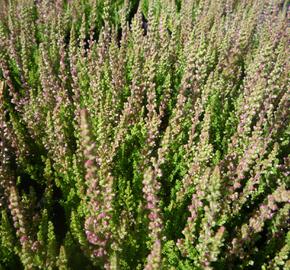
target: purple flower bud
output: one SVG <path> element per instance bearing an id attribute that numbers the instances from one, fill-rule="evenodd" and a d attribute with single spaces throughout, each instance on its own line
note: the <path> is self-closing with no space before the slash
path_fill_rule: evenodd
<path id="1" fill-rule="evenodd" d="M 27 242 L 29 238 L 26 236 L 21 236 L 20 238 L 20 242 L 22 245 L 26 243 Z"/>

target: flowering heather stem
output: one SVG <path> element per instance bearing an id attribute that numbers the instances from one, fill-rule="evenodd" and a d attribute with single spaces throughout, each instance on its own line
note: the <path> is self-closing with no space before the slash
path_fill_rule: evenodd
<path id="1" fill-rule="evenodd" d="M 239 0 L 212 1 L 208 0 L 131 0 L 20 0 L 14 1 L 2 0 L 0 7 L 0 209 L 0 264 L 3 269 L 196 269 L 258 269 L 287 268 L 287 256 L 289 197 L 289 41 L 288 32 L 289 6 L 287 1 Z"/>

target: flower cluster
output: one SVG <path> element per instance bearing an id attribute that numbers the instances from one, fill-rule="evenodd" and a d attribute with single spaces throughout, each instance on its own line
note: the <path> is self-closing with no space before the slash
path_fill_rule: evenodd
<path id="1" fill-rule="evenodd" d="M 286 269 L 289 265 L 289 76 L 289 38 L 288 34 L 289 6 L 288 1 L 274 0 L 198 0 L 36 0 L 1 0 L 0 6 L 0 268 L 7 269 L 218 269 Z"/>

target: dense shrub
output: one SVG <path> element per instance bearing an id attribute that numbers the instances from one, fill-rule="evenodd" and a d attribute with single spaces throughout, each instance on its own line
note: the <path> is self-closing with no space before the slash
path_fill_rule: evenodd
<path id="1" fill-rule="evenodd" d="M 150 0 L 139 1 L 87 0 L 21 0 L 1 1 L 0 24 L 0 208 L 0 269 L 212 269 L 289 269 L 290 236 L 289 231 L 289 110 L 289 37 L 287 1 L 273 0 Z"/>

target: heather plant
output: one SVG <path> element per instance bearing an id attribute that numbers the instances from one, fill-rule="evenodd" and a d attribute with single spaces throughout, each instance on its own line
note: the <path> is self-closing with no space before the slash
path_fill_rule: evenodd
<path id="1" fill-rule="evenodd" d="M 0 252 L 0 269 L 144 269 L 148 270 L 171 269 L 246 269 L 290 269 L 289 251 L 290 247 L 289 218 L 290 203 L 289 178 L 289 27 L 289 2 L 279 0 L 220 0 L 216 1 L 204 0 L 102 0 L 0 0 Z"/>

